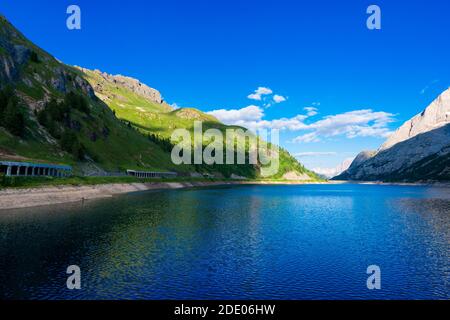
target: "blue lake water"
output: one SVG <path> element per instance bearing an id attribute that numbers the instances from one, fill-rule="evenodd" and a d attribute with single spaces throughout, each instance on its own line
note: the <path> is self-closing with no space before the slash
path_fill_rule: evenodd
<path id="1" fill-rule="evenodd" d="M 450 299 L 450 189 L 445 188 L 414 186 L 342 185 L 303 185 L 299 186 L 240 186 L 138 193 L 87 203 L 0 212 L 0 298 L 5 299 Z M 66 287 L 66 267 L 77 264 L 81 268 L 82 290 L 69 291 Z M 367 290 L 368 265 L 378 265 L 381 269 L 381 290 Z"/>

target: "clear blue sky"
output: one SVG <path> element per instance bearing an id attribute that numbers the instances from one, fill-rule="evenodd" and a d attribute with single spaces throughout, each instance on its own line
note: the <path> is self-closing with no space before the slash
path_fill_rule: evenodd
<path id="1" fill-rule="evenodd" d="M 423 0 L 329 1 L 239 0 L 165 1 L 131 0 L 125 2 L 100 0 L 37 0 L 29 1 L 14 0 L 0 2 L 0 11 L 31 40 L 66 63 L 132 76 L 161 91 L 168 102 L 184 107 L 196 107 L 204 111 L 239 109 L 254 105 L 264 113 L 256 123 L 306 114 L 305 107 L 316 107 L 318 114 L 301 120 L 308 128 L 286 130 L 282 131 L 282 144 L 293 153 L 320 153 L 300 159 L 310 167 L 326 167 L 333 166 L 364 149 L 376 149 L 384 140 L 382 133 L 395 128 L 427 106 L 436 96 L 450 86 L 450 18 L 450 1 Z M 247 98 L 259 87 L 265 87 L 288 100 L 265 108 L 263 102 Z M 82 31 L 69 31 L 66 27 L 66 10 L 69 4 L 78 4 L 82 11 Z M 376 3 L 382 10 L 382 29 L 374 31 L 366 29 L 366 8 Z M 354 116 L 345 113 L 368 109 L 374 110 L 363 114 L 372 122 L 356 124 L 355 129 L 341 121 Z M 328 127 L 319 121 L 325 116 L 342 115 L 331 119 Z M 314 141 L 299 138 L 313 132 Z M 253 116 L 237 111 L 248 121 Z M 274 96 L 268 95 L 263 97 L 266 103 Z M 378 125 L 372 121 L 381 118 Z"/>

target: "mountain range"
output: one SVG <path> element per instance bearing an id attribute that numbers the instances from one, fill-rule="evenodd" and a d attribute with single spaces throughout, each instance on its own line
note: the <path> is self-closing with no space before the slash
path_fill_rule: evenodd
<path id="1" fill-rule="evenodd" d="M 388 139 L 377 151 L 365 151 L 360 153 L 346 171 L 334 178 L 334 180 L 379 181 L 403 181 L 407 182 L 428 181 L 450 181 L 450 89 L 447 89 L 438 97 L 421 113 L 406 122 L 394 133 Z"/>
<path id="2" fill-rule="evenodd" d="M 173 171 L 183 175 L 197 176 L 202 173 L 219 177 L 233 177 L 260 178 L 260 165 L 174 165 L 170 156 L 172 147 L 170 136 L 174 129 L 183 128 L 193 131 L 194 121 L 203 121 L 204 130 L 215 128 L 224 132 L 229 128 L 237 128 L 225 125 L 212 116 L 192 108 L 175 109 L 165 102 L 160 92 L 130 77 L 119 75 L 111 75 L 101 71 L 66 65 L 31 42 L 5 18 L 0 16 L 0 159 L 7 160 L 46 162 L 70 164 L 77 175 L 100 175 L 110 172 L 123 172 L 127 169 L 154 171 Z M 280 169 L 273 179 L 290 179 L 317 180 L 318 176 L 307 169 L 285 150 L 279 149 Z"/>
<path id="3" fill-rule="evenodd" d="M 194 108 L 174 108 L 166 102 L 160 92 L 133 78 L 65 64 L 31 42 L 2 15 L 0 21 L 0 160 L 47 162 L 73 165 L 76 175 L 100 175 L 132 169 L 150 171 L 173 171 L 185 176 L 211 175 L 218 177 L 237 177 L 260 178 L 260 165 L 176 165 L 172 163 L 170 155 L 172 147 L 170 136 L 175 129 L 183 128 L 192 131 L 195 121 L 202 121 L 204 130 L 215 128 L 225 133 L 226 129 L 239 127 L 225 125 L 214 117 Z M 422 112 L 404 124 L 376 151 L 362 151 L 351 163 L 347 161 L 335 169 L 319 173 L 328 177 L 338 175 L 333 180 L 376 181 L 450 181 L 450 89 L 444 92 Z M 319 176 L 306 168 L 285 150 L 280 148 L 280 170 L 271 178 L 294 180 L 318 180 Z"/>

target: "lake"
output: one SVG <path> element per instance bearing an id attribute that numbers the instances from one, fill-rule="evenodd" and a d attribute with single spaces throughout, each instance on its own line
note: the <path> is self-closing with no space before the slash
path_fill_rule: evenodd
<path id="1" fill-rule="evenodd" d="M 344 184 L 340 185 L 236 186 L 137 193 L 91 202 L 0 212 L 0 298 L 5 299 L 450 299 L 450 188 L 416 186 L 362 185 Z M 81 267 L 82 290 L 68 290 L 66 269 L 70 264 Z M 381 290 L 368 290 L 366 283 L 368 276 L 366 268 L 375 264 L 381 268 Z"/>

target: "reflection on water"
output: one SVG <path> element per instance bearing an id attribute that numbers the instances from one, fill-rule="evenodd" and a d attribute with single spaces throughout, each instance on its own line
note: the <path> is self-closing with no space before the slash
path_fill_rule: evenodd
<path id="1" fill-rule="evenodd" d="M 95 202 L 4 212 L 0 214 L 0 298 L 41 299 L 384 299 L 449 298 L 450 254 L 450 191 L 443 188 L 361 185 L 307 185 L 303 186 L 247 186 L 140 193 Z M 382 272 L 382 291 L 369 291 L 366 287 L 366 267 L 373 264 L 380 265 Z M 66 290 L 66 267 L 75 264 L 82 269 L 82 291 Z"/>

